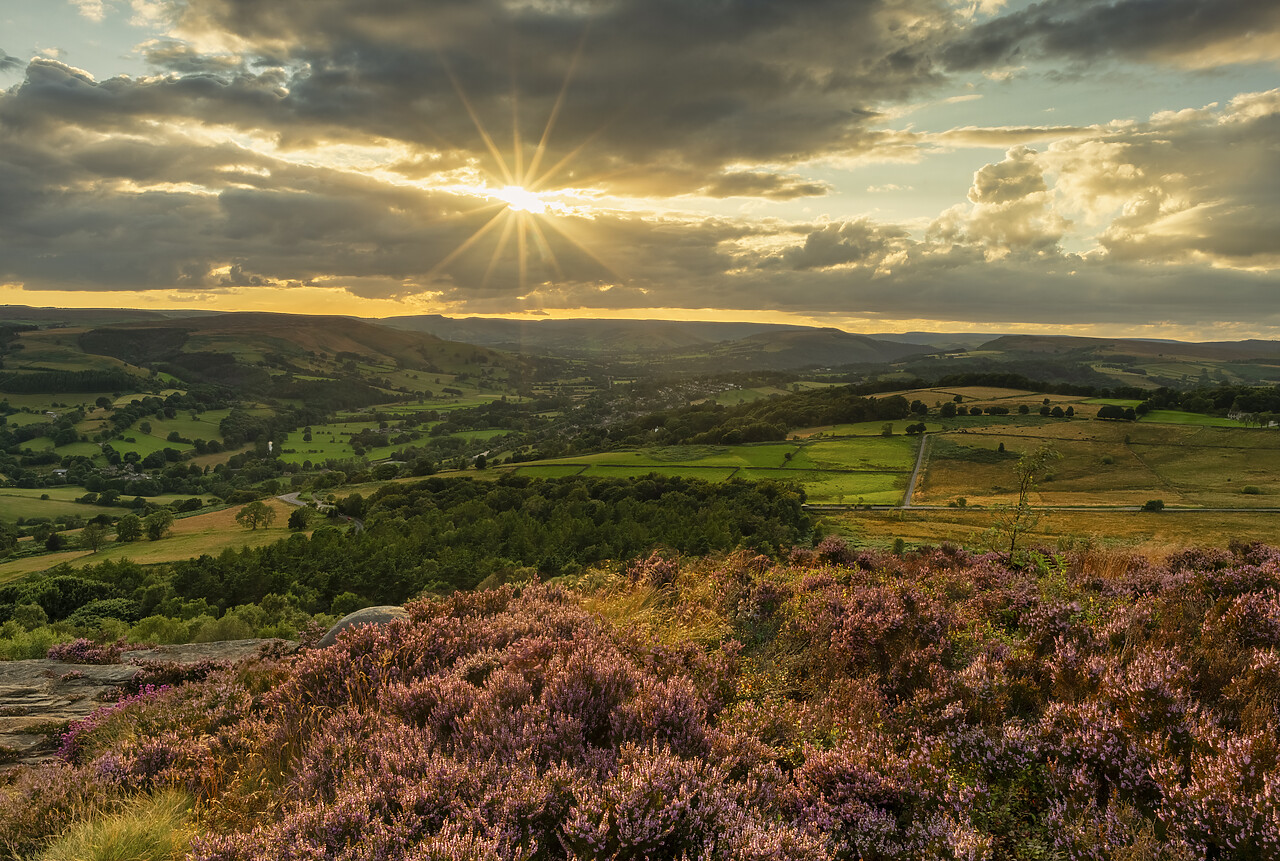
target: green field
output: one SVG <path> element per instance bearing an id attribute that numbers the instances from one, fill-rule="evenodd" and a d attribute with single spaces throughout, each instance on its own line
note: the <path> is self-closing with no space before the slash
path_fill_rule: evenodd
<path id="1" fill-rule="evenodd" d="M 1140 422 L 1156 424 L 1169 424 L 1190 425 L 1206 427 L 1219 427 L 1240 428 L 1244 427 L 1241 423 L 1225 417 L 1212 416 L 1173 410 L 1152 410 L 1140 418 Z"/>
<path id="2" fill-rule="evenodd" d="M 901 502 L 910 473 L 836 472 L 816 470 L 792 470 L 743 469 L 735 477 L 753 480 L 784 480 L 798 482 L 804 489 L 808 501 L 818 503 L 855 504 L 897 504 Z"/>
<path id="3" fill-rule="evenodd" d="M 794 436 L 805 438 L 820 436 L 832 437 L 851 436 L 881 436 L 885 424 L 891 425 L 893 435 L 905 435 L 906 426 L 919 423 L 918 419 L 905 419 L 892 422 L 883 422 L 879 421 L 844 424 L 811 428 L 795 431 Z M 928 431 L 933 432 L 943 430 L 945 426 L 935 419 L 926 419 L 924 422 Z M 1008 419 L 1009 415 L 1002 417 L 990 417 L 993 421 L 1001 418 Z"/>
<path id="4" fill-rule="evenodd" d="M 758 388 L 744 388 L 732 389 L 719 393 L 708 399 L 721 405 L 732 406 L 752 402 L 774 396 L 788 394 L 785 390 L 774 387 L 762 387 Z"/>
<path id="5" fill-rule="evenodd" d="M 87 492 L 82 488 L 56 488 L 38 489 L 0 488 L 0 521 L 12 523 L 21 518 L 43 517 L 52 519 L 64 516 L 76 516 L 88 518 L 104 513 L 117 518 L 130 510 L 124 507 L 91 505 L 73 502 L 74 497 L 84 496 Z M 41 494 L 47 494 L 51 497 L 47 501 L 40 498 Z"/>
<path id="6" fill-rule="evenodd" d="M 592 464 L 581 474 L 588 477 L 605 478 L 638 478 L 655 472 L 665 475 L 692 478 L 713 482 L 724 481 L 737 472 L 735 468 L 723 467 L 713 467 L 667 466 L 662 468 L 617 466 L 604 464 Z"/>
<path id="7" fill-rule="evenodd" d="M 637 477 L 651 472 L 714 481 L 733 478 L 791 481 L 802 485 L 810 501 L 829 502 L 891 504 L 901 502 L 910 472 L 914 466 L 919 439 L 915 437 L 823 439 L 808 443 L 773 443 L 727 446 L 674 446 L 641 450 L 607 452 L 516 466 L 521 475 L 552 477 L 580 474 L 588 476 Z"/>
<path id="8" fill-rule="evenodd" d="M 519 475 L 535 478 L 560 478 L 578 475 L 588 467 L 584 465 L 565 464 L 561 465 L 532 465 L 528 466 L 520 465 L 513 470 Z"/>

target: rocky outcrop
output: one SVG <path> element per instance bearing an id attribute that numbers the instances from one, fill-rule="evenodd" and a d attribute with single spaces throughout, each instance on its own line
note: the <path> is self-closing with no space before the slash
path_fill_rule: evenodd
<path id="1" fill-rule="evenodd" d="M 354 612 L 337 621 L 319 641 L 317 645 L 321 647 L 326 647 L 335 643 L 340 633 L 348 628 L 358 625 L 369 624 L 381 625 L 400 618 L 406 618 L 408 614 L 403 607 L 391 605 L 386 605 L 365 608 Z"/>
<path id="2" fill-rule="evenodd" d="M 115 700 L 137 674 L 157 665 L 195 665 L 205 662 L 230 663 L 262 653 L 266 648 L 276 652 L 295 650 L 296 644 L 275 640 L 250 639 L 209 643 L 154 647 L 123 652 L 120 664 L 77 664 L 44 659 L 0 662 L 0 769 L 38 762 L 53 756 L 69 723 L 84 717 L 103 704 Z"/>

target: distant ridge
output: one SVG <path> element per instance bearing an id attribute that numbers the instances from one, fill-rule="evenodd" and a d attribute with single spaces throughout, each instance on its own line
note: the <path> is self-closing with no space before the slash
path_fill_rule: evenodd
<path id="1" fill-rule="evenodd" d="M 29 323 L 46 327 L 58 325 L 65 326 L 97 326 L 124 323 L 154 321 L 169 321 L 186 317 L 201 317 L 215 315 L 221 312 L 203 310 L 185 309 L 168 311 L 110 308 L 95 308 L 71 309 L 17 305 L 0 305 L 0 322 Z"/>
<path id="2" fill-rule="evenodd" d="M 452 318 L 439 315 L 420 315 L 384 318 L 375 321 L 392 328 L 429 333 L 441 338 L 516 352 L 570 354 L 588 354 L 608 351 L 635 353 L 689 349 L 742 338 L 762 332 L 792 330 L 798 327 L 784 324 L 688 321 L 590 319 L 557 319 L 535 320 L 492 318 Z"/>
<path id="3" fill-rule="evenodd" d="M 929 344 L 878 339 L 833 328 L 806 327 L 789 324 L 689 321 L 587 319 L 552 320 L 519 320 L 484 318 L 455 319 L 436 315 L 385 318 L 377 322 L 390 327 L 425 332 L 444 338 L 519 353 L 574 357 L 647 357 L 646 361 L 676 364 L 687 370 L 785 370 L 807 367 L 886 362 L 939 349 Z M 956 339 L 948 335 L 943 341 L 950 343 Z"/>
<path id="4" fill-rule="evenodd" d="M 1250 339 L 1241 341 L 1189 342 L 1138 339 L 1029 335 L 1004 335 L 982 344 L 980 349 L 1008 352 L 1055 354 L 1075 353 L 1120 354 L 1145 357 L 1160 356 L 1229 361 L 1235 359 L 1280 358 L 1280 341 Z"/>

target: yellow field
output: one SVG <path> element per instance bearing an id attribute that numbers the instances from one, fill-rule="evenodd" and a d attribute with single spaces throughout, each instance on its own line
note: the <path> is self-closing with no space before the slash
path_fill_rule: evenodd
<path id="1" fill-rule="evenodd" d="M 1071 420 L 1026 426 L 991 425 L 937 434 L 914 499 L 917 504 L 946 504 L 962 496 L 971 504 L 986 505 L 1012 501 L 1017 456 L 1043 445 L 1050 445 L 1063 456 L 1049 466 L 1053 478 L 1041 481 L 1032 503 L 1046 505 L 1133 505 L 1157 498 L 1172 506 L 1241 508 L 1280 507 L 1280 433 L 1265 430 Z M 1009 456 L 996 462 L 946 456 L 947 442 L 965 449 L 994 451 L 1002 443 Z M 1256 488 L 1257 493 L 1244 493 L 1246 487 Z"/>
<path id="2" fill-rule="evenodd" d="M 1055 512 L 1042 516 L 1033 532 L 1019 546 L 1073 546 L 1127 547 L 1155 556 L 1190 547 L 1226 546 L 1233 540 L 1275 542 L 1279 539 L 1275 513 L 1167 512 Z M 889 544 L 902 537 L 910 547 L 950 541 L 976 549 L 984 549 L 984 535 L 994 522 L 991 511 L 950 509 L 943 511 L 852 511 L 826 517 L 823 521 L 860 540 L 876 544 Z"/>
<path id="3" fill-rule="evenodd" d="M 242 506 L 234 506 L 226 509 L 176 520 L 169 535 L 159 541 L 142 540 L 125 544 L 109 543 L 96 553 L 78 550 L 26 558 L 0 564 L 0 583 L 26 573 L 44 570 L 64 562 L 76 567 L 108 561 L 126 559 L 142 564 L 179 560 L 206 554 L 215 555 L 229 548 L 255 547 L 272 543 L 291 534 L 286 525 L 292 506 L 275 499 L 267 499 L 266 503 L 276 512 L 276 520 L 270 528 L 260 528 L 255 531 L 246 530 L 236 522 L 235 516 Z M 73 540 L 77 533 L 68 533 Z"/>

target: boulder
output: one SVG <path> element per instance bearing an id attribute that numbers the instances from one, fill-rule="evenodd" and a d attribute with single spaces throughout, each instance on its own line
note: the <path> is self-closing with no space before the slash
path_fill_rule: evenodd
<path id="1" fill-rule="evenodd" d="M 349 614 L 334 624 L 318 642 L 318 647 L 327 647 L 333 645 L 342 631 L 354 626 L 368 624 L 383 625 L 395 619 L 406 618 L 408 614 L 403 607 L 391 605 L 386 605 L 365 608 Z"/>

